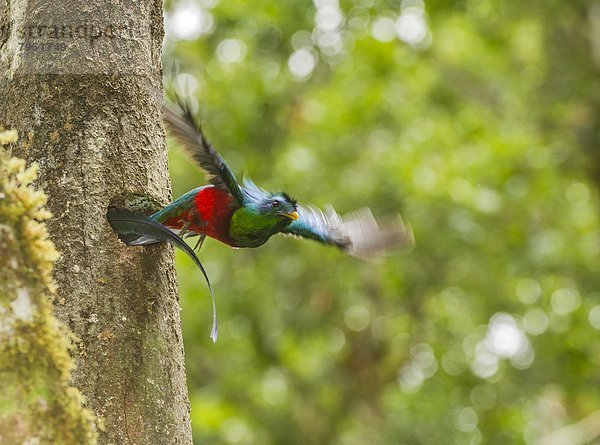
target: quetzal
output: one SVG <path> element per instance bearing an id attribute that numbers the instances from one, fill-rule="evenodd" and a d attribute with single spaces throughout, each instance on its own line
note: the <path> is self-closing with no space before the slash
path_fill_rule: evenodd
<path id="1" fill-rule="evenodd" d="M 351 213 L 345 218 L 340 217 L 332 207 L 324 212 L 314 206 L 301 206 L 285 192 L 270 192 L 263 190 L 247 178 L 241 185 L 224 160 L 206 139 L 195 121 L 189 105 L 179 101 L 177 105 L 164 105 L 164 119 L 167 127 L 184 149 L 205 173 L 208 184 L 189 191 L 159 211 L 147 217 L 124 211 L 109 213 L 109 220 L 124 242 L 129 245 L 144 245 L 164 241 L 172 242 L 183 249 L 194 258 L 193 252 L 180 238 L 199 236 L 197 247 L 208 236 L 235 248 L 256 247 L 261 246 L 273 235 L 278 233 L 312 239 L 324 244 L 336 246 L 352 256 L 363 257 L 373 257 L 383 252 L 386 247 L 398 247 L 412 243 L 414 239 L 411 229 L 398 217 L 395 223 L 380 228 L 370 210 L 366 208 Z M 216 339 L 216 320 L 214 316 L 212 339 Z M 196 263 L 209 280 L 196 257 Z M 180 236 L 173 237 L 168 230 Z"/>

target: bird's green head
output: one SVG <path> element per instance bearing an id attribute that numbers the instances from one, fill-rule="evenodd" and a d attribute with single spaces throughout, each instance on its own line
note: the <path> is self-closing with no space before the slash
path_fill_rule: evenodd
<path id="1" fill-rule="evenodd" d="M 285 221 L 287 220 L 292 221 L 298 219 L 297 205 L 295 200 L 286 193 L 284 192 L 279 192 L 277 193 L 271 193 L 267 195 L 262 199 L 256 203 L 256 208 L 262 215 L 274 218 L 279 218 Z"/>
<path id="2" fill-rule="evenodd" d="M 263 219 L 275 222 L 287 223 L 298 219 L 297 205 L 296 201 L 285 192 L 280 192 L 274 193 L 268 192 L 254 184 L 249 178 L 245 178 L 243 191 L 245 199 L 246 205 L 256 213 L 263 217 Z"/>
<path id="3" fill-rule="evenodd" d="M 267 241 L 270 236 L 285 229 L 290 223 L 299 217 L 295 200 L 285 193 L 271 193 L 259 188 L 246 179 L 243 190 L 244 196 L 244 205 L 233 213 L 230 224 L 230 234 L 238 247 L 257 247 Z"/>

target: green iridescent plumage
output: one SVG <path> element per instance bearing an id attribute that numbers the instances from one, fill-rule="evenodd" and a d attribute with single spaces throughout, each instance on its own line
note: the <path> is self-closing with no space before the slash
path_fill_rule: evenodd
<path id="1" fill-rule="evenodd" d="M 261 212 L 260 209 L 248 206 L 244 206 L 234 212 L 231 218 L 229 232 L 231 237 L 239 246 L 248 247 L 257 247 L 263 244 L 274 234 L 282 230 L 289 222 L 276 215 Z"/>

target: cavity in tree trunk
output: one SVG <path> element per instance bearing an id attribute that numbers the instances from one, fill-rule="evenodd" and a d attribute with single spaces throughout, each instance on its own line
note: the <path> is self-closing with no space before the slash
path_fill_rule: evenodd
<path id="1" fill-rule="evenodd" d="M 57 315 L 79 338 L 73 384 L 82 391 L 88 407 L 104 421 L 99 436 L 100 444 L 190 444 L 191 435 L 172 247 L 167 246 L 130 248 L 121 244 L 105 218 L 110 202 L 127 193 L 138 193 L 166 204 L 170 197 L 166 149 L 161 119 L 162 85 L 160 62 L 162 39 L 162 2 L 151 0 L 125 2 L 83 1 L 0 1 L 0 92 L 0 125 L 18 130 L 20 138 L 12 153 L 39 163 L 39 184 L 48 195 L 48 206 L 54 217 L 47 223 L 51 238 L 62 255 L 54 270 L 58 286 Z"/>

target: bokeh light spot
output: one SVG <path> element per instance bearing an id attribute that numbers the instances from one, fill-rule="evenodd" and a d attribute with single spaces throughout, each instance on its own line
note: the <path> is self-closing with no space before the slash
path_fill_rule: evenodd
<path id="1" fill-rule="evenodd" d="M 402 368 L 401 372 L 400 370 L 398 381 L 401 388 L 405 393 L 413 393 L 418 391 L 421 387 L 425 379 L 425 376 L 422 369 L 417 366 L 411 364 Z"/>
<path id="2" fill-rule="evenodd" d="M 393 40 L 396 36 L 395 23 L 393 19 L 389 17 L 378 17 L 372 22 L 371 27 L 371 35 L 377 40 L 381 42 L 389 42 Z"/>
<path id="3" fill-rule="evenodd" d="M 344 317 L 344 321 L 346 325 L 350 330 L 357 331 L 361 331 L 367 328 L 369 324 L 370 320 L 370 315 L 369 311 L 365 306 L 359 305 L 355 305 L 348 308 L 345 312 Z"/>
<path id="4" fill-rule="evenodd" d="M 592 327 L 600 330 L 600 305 L 596 305 L 598 306 L 595 306 L 590 310 L 588 315 L 588 319 Z"/>
<path id="5" fill-rule="evenodd" d="M 540 285 L 536 280 L 530 278 L 526 278 L 519 281 L 516 288 L 516 293 L 519 300 L 526 304 L 531 304 L 538 300 L 542 294 L 542 289 Z"/>
<path id="6" fill-rule="evenodd" d="M 277 368 L 269 368 L 263 375 L 261 383 L 261 393 L 264 400 L 268 403 L 274 405 L 283 403 L 286 401 L 288 393 L 288 387 L 286 379 L 281 370 Z"/>
<path id="7" fill-rule="evenodd" d="M 292 77 L 298 80 L 304 80 L 308 78 L 316 67 L 317 62 L 317 58 L 313 50 L 309 48 L 300 48 L 292 53 L 288 61 L 288 67 Z"/>
<path id="8" fill-rule="evenodd" d="M 177 4 L 172 12 L 165 12 L 165 30 L 167 37 L 173 36 L 175 39 L 186 40 L 195 40 L 203 34 L 212 32 L 214 25 L 214 20 L 212 14 L 208 11 L 201 8 L 196 2 L 190 1 L 182 1 Z"/>
<path id="9" fill-rule="evenodd" d="M 570 204 L 576 207 L 580 207 L 585 205 L 588 203 L 590 196 L 590 191 L 587 185 L 581 182 L 574 182 L 567 188 L 565 193 L 566 197 Z"/>
<path id="10" fill-rule="evenodd" d="M 466 407 L 459 411 L 456 420 L 456 425 L 459 430 L 465 432 L 469 432 L 473 430 L 477 427 L 478 421 L 478 416 L 472 408 Z"/>
<path id="11" fill-rule="evenodd" d="M 474 406 L 478 409 L 491 409 L 495 405 L 497 398 L 496 392 L 493 387 L 486 383 L 487 384 L 481 384 L 477 386 L 471 391 L 470 398 Z"/>
<path id="12" fill-rule="evenodd" d="M 332 31 L 338 28 L 341 24 L 343 20 L 342 14 L 339 8 L 336 5 L 330 4 L 324 6 L 317 9 L 315 16 L 315 23 L 318 28 L 324 31 Z"/>
<path id="13" fill-rule="evenodd" d="M 540 335 L 544 333 L 547 329 L 549 324 L 549 320 L 547 315 L 542 309 L 538 308 L 533 308 L 528 310 L 523 317 L 525 328 L 527 332 L 533 335 Z"/>
<path id="14" fill-rule="evenodd" d="M 395 31 L 399 39 L 411 45 L 417 45 L 424 40 L 428 33 L 428 28 L 422 12 L 415 9 L 417 8 L 412 8 L 400 15 L 395 23 Z"/>
<path id="15" fill-rule="evenodd" d="M 519 328 L 514 318 L 507 314 L 500 313 L 494 315 L 491 320 L 486 338 L 491 351 L 499 357 L 506 358 L 514 357 L 525 349 L 527 344 L 527 339 L 525 334 Z"/>
<path id="16" fill-rule="evenodd" d="M 556 314 L 563 315 L 569 314 L 578 308 L 581 302 L 579 294 L 575 291 L 571 289 L 567 288 L 557 289 L 552 295 L 551 300 L 551 305 L 553 310 Z"/>
<path id="17" fill-rule="evenodd" d="M 247 52 L 247 48 L 244 42 L 238 39 L 225 39 L 219 43 L 216 50 L 218 59 L 224 63 L 236 63 L 241 61 L 245 57 Z"/>

